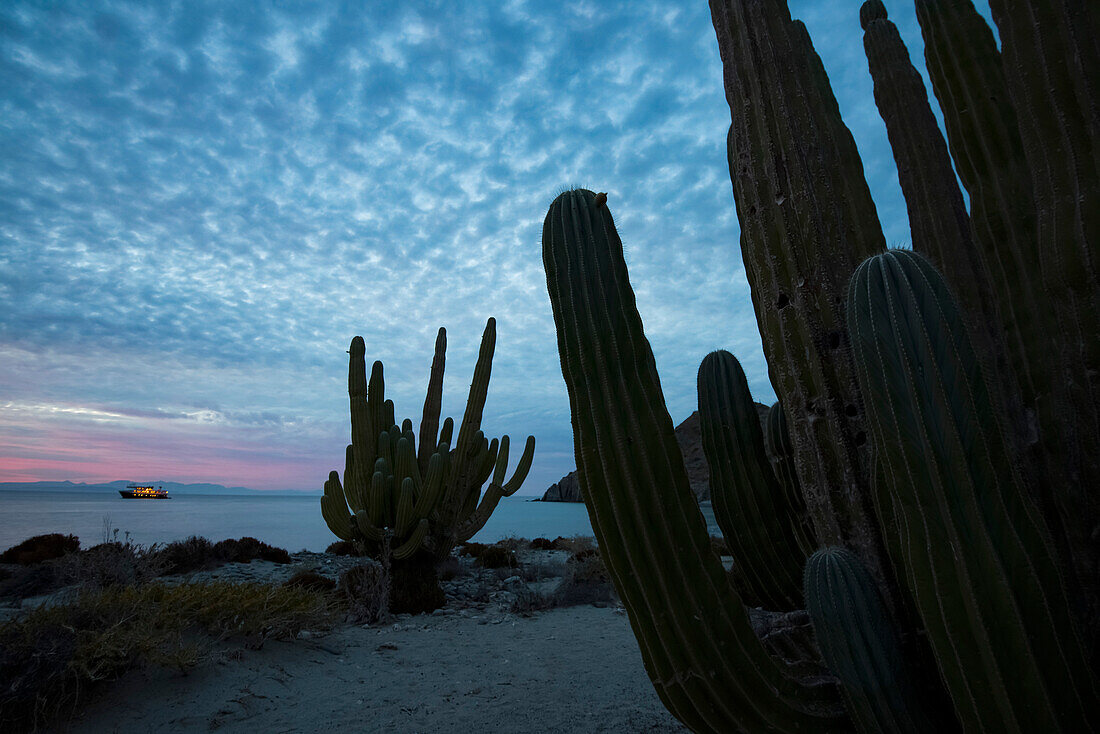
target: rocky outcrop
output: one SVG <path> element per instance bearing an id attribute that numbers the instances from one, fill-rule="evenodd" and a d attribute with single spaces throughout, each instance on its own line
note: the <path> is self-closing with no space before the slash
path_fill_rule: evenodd
<path id="1" fill-rule="evenodd" d="M 675 435 L 683 455 L 687 472 L 692 489 L 699 501 L 706 501 L 710 500 L 709 477 L 709 469 L 702 449 L 699 414 L 696 410 L 675 429 Z M 583 502 L 578 476 L 575 470 L 565 476 L 557 483 L 548 487 L 541 501 Z M 763 426 L 769 407 L 758 403 L 756 405 Z"/>
<path id="2" fill-rule="evenodd" d="M 542 501 L 565 502 L 583 502 L 577 472 L 573 471 L 564 477 L 557 483 L 550 486 L 543 495 Z"/>

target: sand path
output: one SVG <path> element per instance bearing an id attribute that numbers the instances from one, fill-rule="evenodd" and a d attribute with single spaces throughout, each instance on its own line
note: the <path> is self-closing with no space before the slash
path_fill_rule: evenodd
<path id="1" fill-rule="evenodd" d="M 386 627 L 340 627 L 322 638 L 267 643 L 262 650 L 242 652 L 240 659 L 202 665 L 185 676 L 161 670 L 129 673 L 79 715 L 66 731 L 102 734 L 109 732 L 243 732 L 268 734 L 329 731 L 492 734 L 500 732 L 686 732 L 661 704 L 645 674 L 637 645 L 622 610 L 584 606 L 542 612 L 532 617 L 464 612 L 405 618 Z"/>

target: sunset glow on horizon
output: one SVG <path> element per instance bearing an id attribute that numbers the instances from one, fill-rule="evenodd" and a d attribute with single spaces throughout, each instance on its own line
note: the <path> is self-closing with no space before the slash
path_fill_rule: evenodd
<path id="1" fill-rule="evenodd" d="M 353 335 L 365 336 L 368 362 L 381 359 L 398 416 L 419 422 L 437 328 L 449 330 L 443 413 L 460 420 L 486 318 L 497 318 L 498 338 L 483 426 L 488 436 L 511 435 L 515 462 L 529 433 L 539 442 L 523 494 L 539 494 L 574 467 L 570 417 L 541 259 L 541 223 L 555 194 L 574 183 L 608 193 L 671 415 L 678 424 L 695 409 L 697 365 L 711 349 L 727 348 L 743 362 L 756 401 L 774 401 L 738 246 L 738 228 L 725 151 L 729 115 L 715 35 L 705 2 L 681 8 L 658 2 L 447 4 L 417 2 L 298 5 L 205 2 L 38 3 L 15 1 L 0 6 L 0 352 L 0 482 L 151 480 L 319 492 L 329 471 L 342 470 L 349 429 L 346 350 Z M 792 14 L 805 20 L 857 142 L 889 244 L 905 245 L 910 232 L 893 160 L 872 96 L 856 4 L 803 2 L 790 2 Z M 920 69 L 923 46 L 911 3 L 886 2 Z"/>

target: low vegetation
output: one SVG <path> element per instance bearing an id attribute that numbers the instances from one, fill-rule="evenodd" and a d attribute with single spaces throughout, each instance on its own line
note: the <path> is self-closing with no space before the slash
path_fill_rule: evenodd
<path id="1" fill-rule="evenodd" d="M 142 665 L 161 665 L 187 670 L 209 654 L 214 641 L 236 638 L 255 648 L 268 639 L 293 637 L 304 628 L 328 627 L 333 622 L 335 606 L 328 594 L 301 587 L 213 582 L 202 584 L 121 586 L 83 592 L 67 604 L 40 607 L 18 619 L 0 625 L 0 679 L 7 683 L 0 691 L 0 729 L 8 731 L 38 727 L 57 715 L 71 710 L 98 685 Z"/>

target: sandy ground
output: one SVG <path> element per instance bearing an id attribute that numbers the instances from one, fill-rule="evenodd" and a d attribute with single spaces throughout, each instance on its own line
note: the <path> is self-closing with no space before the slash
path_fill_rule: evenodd
<path id="1" fill-rule="evenodd" d="M 531 617 L 461 610 L 452 613 L 407 617 L 384 627 L 342 626 L 321 637 L 267 643 L 262 649 L 230 653 L 221 662 L 205 664 L 185 675 L 155 670 L 129 673 L 61 730 L 94 734 L 117 732 L 241 732 L 260 733 L 340 731 L 429 733 L 434 732 L 686 732 L 662 705 L 645 674 L 637 645 L 622 608 L 583 606 L 539 612 Z"/>

